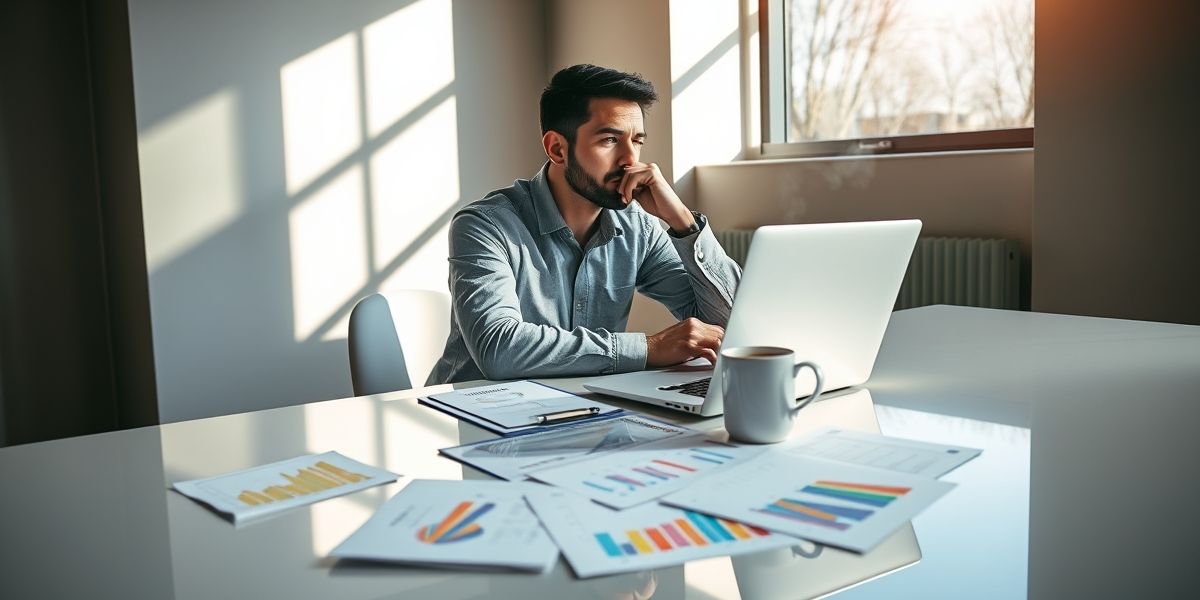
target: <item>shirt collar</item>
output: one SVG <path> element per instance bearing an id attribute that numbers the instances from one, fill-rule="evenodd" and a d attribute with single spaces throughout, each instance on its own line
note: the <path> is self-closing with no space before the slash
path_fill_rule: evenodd
<path id="1" fill-rule="evenodd" d="M 560 212 L 549 187 L 547 161 L 531 180 L 531 190 L 535 214 L 538 222 L 539 233 L 544 235 L 568 228 Z M 616 211 L 605 209 L 599 215 L 600 225 L 598 233 L 601 237 L 600 242 L 605 242 L 614 237 L 623 235 L 623 230 L 618 221 Z"/>
<path id="2" fill-rule="evenodd" d="M 530 182 L 535 215 L 538 221 L 539 233 L 543 235 L 568 228 L 555 202 L 549 186 L 547 171 L 549 163 L 547 161 Z"/>

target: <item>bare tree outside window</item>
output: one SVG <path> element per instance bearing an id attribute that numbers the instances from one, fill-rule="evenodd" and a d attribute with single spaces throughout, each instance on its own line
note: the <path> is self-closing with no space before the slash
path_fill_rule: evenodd
<path id="1" fill-rule="evenodd" d="M 1033 0 L 787 0 L 790 105 L 788 141 L 796 142 L 1033 127 Z"/>

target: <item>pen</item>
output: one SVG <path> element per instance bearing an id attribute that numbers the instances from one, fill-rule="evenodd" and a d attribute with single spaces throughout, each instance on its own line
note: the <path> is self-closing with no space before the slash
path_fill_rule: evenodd
<path id="1" fill-rule="evenodd" d="M 562 411 L 542 414 L 534 416 L 534 420 L 539 424 L 545 424 L 564 421 L 598 414 L 600 411 L 600 407 L 587 407 L 585 408 L 573 409 Z"/>

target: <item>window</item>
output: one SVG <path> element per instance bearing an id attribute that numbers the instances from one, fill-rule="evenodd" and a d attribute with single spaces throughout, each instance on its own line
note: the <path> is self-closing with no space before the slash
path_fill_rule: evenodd
<path id="1" fill-rule="evenodd" d="M 1033 0 L 763 0 L 759 3 L 764 41 L 764 157 L 809 156 L 1024 147 L 1033 146 L 1034 105 Z"/>

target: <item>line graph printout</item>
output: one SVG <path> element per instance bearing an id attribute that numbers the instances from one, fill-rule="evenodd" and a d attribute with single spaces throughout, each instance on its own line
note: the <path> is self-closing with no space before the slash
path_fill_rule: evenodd
<path id="1" fill-rule="evenodd" d="M 930 478 L 779 452 L 771 452 L 737 468 L 717 473 L 664 498 L 662 503 L 739 521 L 773 531 L 859 552 L 870 550 L 955 486 Z"/>
<path id="2" fill-rule="evenodd" d="M 808 456 L 935 478 L 940 477 L 978 456 L 982 450 L 971 448 L 936 444 L 875 434 L 835 429 L 826 429 L 783 445 L 786 452 L 802 456 Z"/>
<path id="3" fill-rule="evenodd" d="M 680 509 L 651 504 L 619 511 L 610 510 L 570 492 L 543 487 L 526 494 L 526 499 L 553 538 L 577 576 L 581 578 L 662 568 L 704 558 L 742 554 L 790 546 L 797 543 L 797 539 L 770 533 L 763 529 Z"/>
<path id="4" fill-rule="evenodd" d="M 766 451 L 766 446 L 735 446 L 714 442 L 701 432 L 639 446 L 616 453 L 606 454 L 567 465 L 532 471 L 529 476 L 540 481 L 586 496 L 612 508 L 623 509 L 647 502 L 689 485 L 701 478 L 717 471 L 733 467 Z"/>
<path id="5" fill-rule="evenodd" d="M 398 478 L 396 474 L 355 461 L 334 451 L 316 455 L 309 455 L 213 477 L 175 483 L 173 488 L 185 495 L 231 517 L 236 525 L 263 518 L 289 509 L 394 481 Z"/>
<path id="6" fill-rule="evenodd" d="M 611 419 L 552 429 L 547 431 L 489 440 L 440 450 L 442 454 L 503 479 L 523 481 L 530 472 L 564 464 L 673 437 L 696 433 L 692 429 L 636 415 L 628 415 Z"/>
<path id="7" fill-rule="evenodd" d="M 364 524 L 331 552 L 330 556 L 428 566 L 474 566 L 540 572 L 547 570 L 557 559 L 558 550 L 524 500 L 523 494 L 532 488 L 543 487 L 536 484 L 487 481 L 414 480 L 386 503 Z"/>

